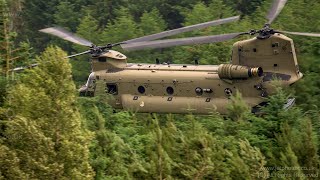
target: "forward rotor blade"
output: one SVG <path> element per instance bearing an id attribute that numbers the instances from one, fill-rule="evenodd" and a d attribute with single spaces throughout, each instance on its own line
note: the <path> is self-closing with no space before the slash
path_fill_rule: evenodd
<path id="1" fill-rule="evenodd" d="M 124 41 L 124 43 L 129 43 L 138 42 L 149 41 L 158 39 L 166 37 L 171 36 L 182 33 L 187 32 L 198 29 L 202 29 L 210 26 L 214 26 L 231 22 L 239 20 L 240 16 L 233 16 L 235 17 L 224 18 L 226 19 L 221 19 L 203 23 L 198 24 L 184 27 L 172 30 L 162 32 L 146 36 L 133 39 L 132 40 Z"/>
<path id="2" fill-rule="evenodd" d="M 89 41 L 80 37 L 79 37 L 72 33 L 67 31 L 64 29 L 60 27 L 49 27 L 51 28 L 47 28 L 39 30 L 41 32 L 53 35 L 61 38 L 68 41 L 81 45 L 90 47 L 92 44 L 93 43 Z"/>
<path id="3" fill-rule="evenodd" d="M 11 71 L 17 72 L 22 71 L 26 69 L 30 69 L 38 66 L 38 64 L 36 63 L 34 64 L 32 64 L 28 66 L 25 66 L 17 67 L 13 69 L 9 70 L 9 71 L 13 72 Z"/>
<path id="4" fill-rule="evenodd" d="M 232 39 L 238 36 L 244 34 L 248 34 L 244 32 L 240 33 L 235 33 L 219 35 L 209 36 L 205 36 L 186 38 L 175 39 L 159 40 L 153 41 L 137 42 L 133 43 L 123 44 L 121 46 L 124 50 L 131 51 L 143 49 L 159 48 L 163 48 L 168 47 L 185 45 L 200 44 L 219 42 L 220 42 Z"/>
<path id="5" fill-rule="evenodd" d="M 312 33 L 300 32 L 296 32 L 282 31 L 278 31 L 281 33 L 285 33 L 295 35 L 307 36 L 314 37 L 320 37 L 320 33 Z"/>
<path id="6" fill-rule="evenodd" d="M 271 24 L 280 13 L 285 5 L 287 1 L 288 0 L 274 0 L 273 5 L 272 3 L 272 7 L 269 11 L 269 12 L 267 16 L 268 21 L 269 19 L 268 24 Z"/>
<path id="7" fill-rule="evenodd" d="M 86 54 L 88 54 L 92 51 L 88 50 L 77 54 L 76 54 L 68 56 L 65 58 L 70 58 L 81 55 Z"/>

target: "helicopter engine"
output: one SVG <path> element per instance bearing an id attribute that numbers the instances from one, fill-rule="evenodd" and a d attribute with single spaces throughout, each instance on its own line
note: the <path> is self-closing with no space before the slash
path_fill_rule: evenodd
<path id="1" fill-rule="evenodd" d="M 244 66 L 228 64 L 221 64 L 218 69 L 218 72 L 219 78 L 224 79 L 244 79 L 252 77 L 261 77 L 263 74 L 263 70 L 261 67 L 251 68 Z"/>

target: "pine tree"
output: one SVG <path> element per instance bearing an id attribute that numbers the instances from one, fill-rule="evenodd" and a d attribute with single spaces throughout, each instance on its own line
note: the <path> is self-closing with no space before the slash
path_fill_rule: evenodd
<path id="1" fill-rule="evenodd" d="M 213 20 L 213 18 L 208 7 L 202 2 L 196 3 L 193 7 L 191 12 L 184 12 L 185 18 L 185 25 L 191 25 L 199 23 L 206 22 L 212 20 Z"/>
<path id="2" fill-rule="evenodd" d="M 9 21 L 10 23 L 9 14 L 9 10 L 7 4 L 5 0 L 1 0 L 0 3 L 0 49 L 1 53 L 0 60 L 2 75 L 5 75 L 8 79 L 10 74 L 10 69 L 13 67 L 12 60 L 13 38 L 12 40 L 13 35 L 10 28 Z"/>
<path id="3" fill-rule="evenodd" d="M 13 87 L 9 93 L 10 100 L 6 105 L 14 112 L 14 116 L 11 121 L 7 121 L 6 126 L 5 135 L 9 137 L 20 137 L 7 139 L 4 143 L 15 153 L 19 160 L 20 169 L 31 178 L 48 179 L 61 179 L 65 178 L 78 179 L 91 179 L 94 174 L 89 164 L 89 152 L 88 147 L 91 135 L 81 124 L 81 117 L 75 106 L 75 87 L 71 80 L 71 72 L 70 65 L 65 59 L 66 54 L 59 48 L 49 47 L 42 55 L 38 57 L 39 67 L 29 71 L 26 75 L 22 76 L 18 84 Z"/>
<path id="4" fill-rule="evenodd" d="M 151 12 L 144 12 L 142 16 L 141 17 L 140 27 L 142 30 L 144 35 L 152 34 L 160 32 L 165 30 L 166 29 L 166 25 L 164 20 L 162 18 L 159 12 L 155 7 Z"/>
<path id="5" fill-rule="evenodd" d="M 85 7 L 85 11 L 95 17 L 98 23 L 98 27 L 101 28 L 103 28 L 109 24 L 107 23 L 116 22 L 116 18 L 118 17 L 117 11 L 123 7 L 127 7 L 128 3 L 128 0 L 90 0 Z"/>
<path id="6" fill-rule="evenodd" d="M 158 119 L 156 117 L 152 122 L 150 129 L 150 134 L 152 138 L 152 142 L 149 146 L 149 150 L 148 154 L 149 158 L 150 168 L 149 172 L 153 180 L 154 179 L 171 179 L 171 167 L 172 161 L 164 148 L 164 139 L 167 137 L 163 136 L 163 131 L 162 129 L 159 125 Z"/>
<path id="7" fill-rule="evenodd" d="M 251 13 L 255 12 L 256 8 L 262 5 L 265 0 L 237 0 L 236 2 L 233 0 L 226 0 L 226 4 L 231 7 L 232 7 L 236 10 L 240 12 L 241 14 L 248 15 L 253 14 Z"/>
<path id="8" fill-rule="evenodd" d="M 21 170 L 19 166 L 20 161 L 16 154 L 10 149 L 6 146 L 1 143 L 3 143 L 0 139 L 0 180 L 11 179 L 28 179 L 28 175 Z"/>
<path id="9" fill-rule="evenodd" d="M 243 120 L 244 116 L 246 116 L 246 114 L 250 113 L 248 105 L 243 101 L 242 96 L 240 92 L 236 92 L 236 94 L 235 95 L 231 97 L 231 102 L 227 108 L 228 108 L 228 117 L 236 121 L 240 121 Z"/>
<path id="10" fill-rule="evenodd" d="M 23 6 L 23 10 L 21 14 L 22 15 L 22 19 L 24 23 L 24 28 L 21 29 L 21 32 L 19 32 L 20 36 L 21 39 L 26 40 L 30 40 L 31 45 L 37 50 L 37 52 L 42 51 L 45 47 L 46 44 L 43 42 L 48 42 L 49 38 L 49 37 L 43 34 L 37 33 L 36 32 L 41 29 L 45 28 L 47 26 L 52 26 L 54 23 L 54 17 L 53 15 L 56 9 L 56 5 L 59 4 L 60 0 L 54 0 L 46 2 L 45 2 L 41 0 L 24 0 L 22 6 Z"/>
<path id="11" fill-rule="evenodd" d="M 306 174 L 313 174 L 315 175 L 320 173 L 320 172 L 319 168 L 315 168 L 320 166 L 319 154 L 319 150 L 318 148 L 319 144 L 317 144 L 318 140 L 318 138 L 313 130 L 313 128 L 311 120 L 304 118 L 301 123 L 301 129 L 298 130 L 301 132 L 300 138 L 301 136 L 301 143 L 299 143 L 300 147 L 297 147 L 297 155 L 299 163 L 302 166 L 306 168 L 307 169 L 303 169 L 303 173 Z"/>
<path id="12" fill-rule="evenodd" d="M 304 175 L 301 167 L 298 162 L 298 158 L 297 157 L 293 151 L 290 145 L 288 145 L 283 152 L 280 153 L 281 156 L 279 162 L 280 162 L 279 166 L 276 166 L 276 171 L 270 174 L 273 175 L 275 177 L 285 177 L 283 178 L 289 177 L 293 179 L 304 179 L 303 175 Z"/>
<path id="13" fill-rule="evenodd" d="M 103 33 L 103 37 L 105 38 L 101 39 L 106 43 L 113 43 L 120 42 L 126 40 L 132 39 L 141 35 L 141 32 L 137 24 L 133 19 L 133 17 L 129 14 L 128 9 L 124 8 L 121 8 L 118 13 L 119 14 L 115 21 L 115 23 L 108 23 L 108 24 Z"/>
<path id="14" fill-rule="evenodd" d="M 241 158 L 244 163 L 244 167 L 237 167 L 239 168 L 238 170 L 242 169 L 242 170 L 246 169 L 248 177 L 250 177 L 250 179 L 267 179 L 269 175 L 269 171 L 265 168 L 267 161 L 266 161 L 264 156 L 261 152 L 257 147 L 252 147 L 249 142 L 248 140 L 240 140 L 239 144 L 240 150 L 239 154 Z"/>
<path id="15" fill-rule="evenodd" d="M 82 13 L 77 10 L 74 3 L 66 1 L 61 1 L 56 7 L 57 9 L 53 15 L 55 23 L 60 26 L 72 30 L 70 31 L 75 31 L 77 26 L 78 26 Z"/>

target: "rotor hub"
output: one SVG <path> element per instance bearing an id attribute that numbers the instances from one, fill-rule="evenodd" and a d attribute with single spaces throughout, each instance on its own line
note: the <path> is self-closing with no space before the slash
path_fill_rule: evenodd
<path id="1" fill-rule="evenodd" d="M 263 28 L 256 33 L 258 33 L 260 34 L 256 37 L 259 39 L 266 39 L 268 38 L 275 33 L 274 29 L 270 28 L 270 24 L 266 23 L 268 24 L 265 24 Z"/>

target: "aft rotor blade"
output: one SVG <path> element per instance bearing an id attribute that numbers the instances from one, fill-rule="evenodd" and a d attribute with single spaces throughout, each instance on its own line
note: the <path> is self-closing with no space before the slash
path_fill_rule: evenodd
<path id="1" fill-rule="evenodd" d="M 271 24 L 276 18 L 280 13 L 285 5 L 287 1 L 288 0 L 274 0 L 274 1 L 270 10 L 269 11 L 269 12 L 267 16 L 268 21 L 269 19 L 268 24 Z"/>
<path id="2" fill-rule="evenodd" d="M 281 33 L 285 33 L 295 35 L 307 36 L 314 37 L 320 37 L 320 33 L 312 33 L 300 32 L 296 32 L 282 31 L 278 31 Z"/>
<path id="3" fill-rule="evenodd" d="M 51 28 L 47 28 L 39 30 L 41 32 L 53 35 L 61 38 L 68 41 L 81 45 L 90 47 L 92 44 L 93 43 L 89 41 L 80 37 L 79 37 L 72 33 L 60 27 L 49 27 Z"/>
<path id="4" fill-rule="evenodd" d="M 133 39 L 132 40 L 124 41 L 124 43 L 129 43 L 138 42 L 149 41 L 158 39 L 166 37 L 171 36 L 182 33 L 187 32 L 198 29 L 202 29 L 210 26 L 214 26 L 227 23 L 232 22 L 239 20 L 240 16 L 233 16 L 235 17 L 224 18 L 226 19 L 221 19 L 203 23 L 198 24 L 184 27 L 172 30 L 162 32 L 146 36 Z"/>
<path id="5" fill-rule="evenodd" d="M 70 58 L 74 57 L 85 54 L 88 54 L 92 51 L 88 50 L 77 54 L 76 54 L 68 56 L 65 58 Z"/>
<path id="6" fill-rule="evenodd" d="M 185 45 L 200 44 L 219 42 L 220 42 L 232 39 L 238 36 L 244 34 L 248 34 L 244 32 L 240 33 L 235 33 L 219 35 L 208 36 L 204 36 L 187 38 L 174 39 L 160 40 L 141 42 L 137 42 L 133 43 L 123 44 L 121 46 L 124 50 L 131 51 L 143 49 L 159 48 L 163 48 L 168 47 Z"/>

